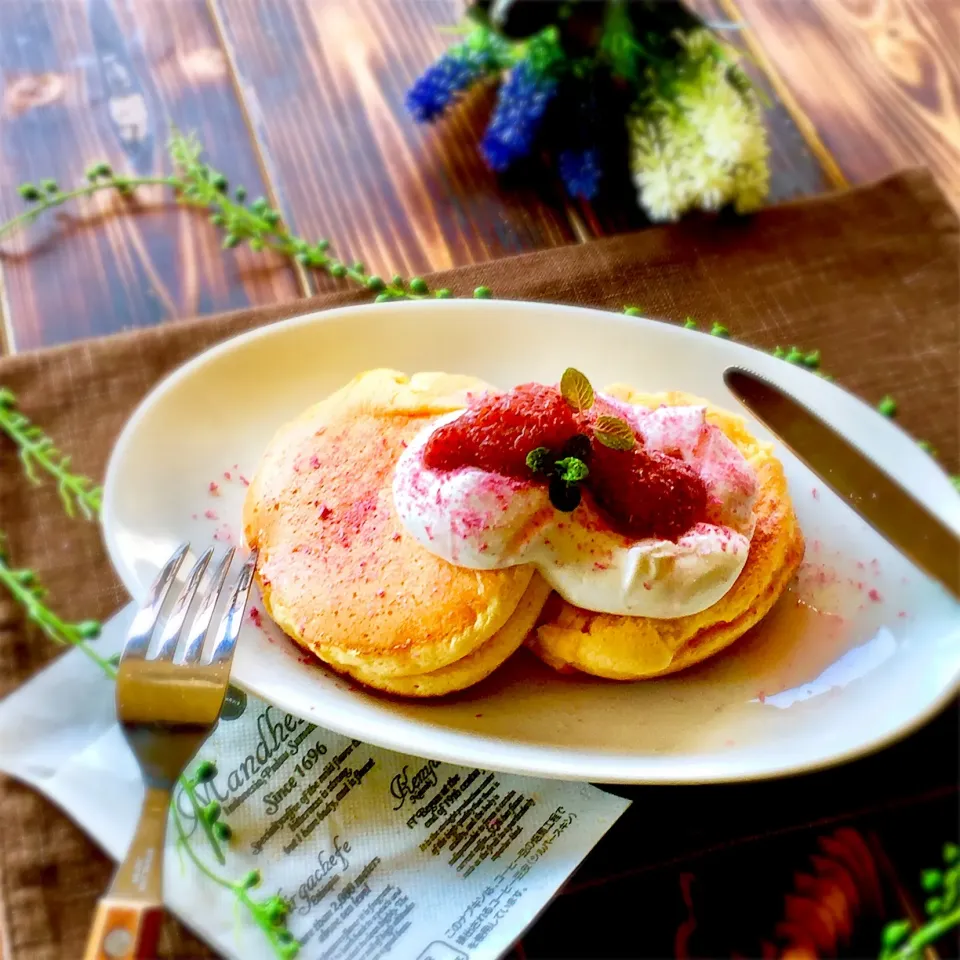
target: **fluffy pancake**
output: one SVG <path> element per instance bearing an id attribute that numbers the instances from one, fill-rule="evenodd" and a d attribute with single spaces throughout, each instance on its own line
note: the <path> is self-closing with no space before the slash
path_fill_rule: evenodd
<path id="1" fill-rule="evenodd" d="M 502 654 L 520 631 L 506 628 L 516 611 L 519 623 L 535 619 L 545 595 L 530 619 L 530 608 L 543 591 L 534 591 L 519 612 L 535 572 L 530 565 L 486 572 L 457 567 L 431 554 L 405 532 L 395 515 L 391 487 L 394 464 L 409 440 L 433 418 L 465 407 L 469 393 L 490 389 L 476 378 L 425 373 L 409 377 L 392 370 L 374 370 L 360 376 L 283 427 L 270 442 L 247 493 L 243 516 L 246 541 L 260 550 L 257 577 L 268 613 L 289 636 L 335 668 L 382 689 L 429 687 L 444 693 L 485 676 L 513 650 Z M 400 682 L 396 678 L 434 674 L 477 652 L 478 657 L 437 679 Z M 493 639 L 497 641 L 488 650 L 477 651 Z"/>
<path id="2" fill-rule="evenodd" d="M 747 561 L 734 586 L 715 604 L 696 614 L 669 620 L 590 613 L 554 596 L 546 607 L 537 630 L 527 641 L 532 650 L 552 667 L 563 672 L 580 671 L 616 680 L 635 680 L 667 674 L 688 667 L 722 650 L 760 620 L 767 612 L 786 587 L 803 558 L 804 543 L 789 496 L 782 465 L 774 456 L 771 445 L 755 440 L 740 417 L 718 409 L 703 400 L 685 393 L 645 394 L 619 384 L 605 391 L 629 403 L 655 408 L 661 405 L 706 405 L 708 421 L 721 429 L 739 448 L 757 475 L 758 494 L 754 509 L 756 524 Z"/>
<path id="3" fill-rule="evenodd" d="M 520 601 L 508 620 L 496 633 L 465 657 L 429 673 L 392 676 L 370 673 L 362 667 L 338 668 L 367 686 L 397 695 L 413 697 L 436 697 L 467 688 L 487 677 L 519 648 L 534 626 L 551 592 L 550 585 L 536 572 Z"/>

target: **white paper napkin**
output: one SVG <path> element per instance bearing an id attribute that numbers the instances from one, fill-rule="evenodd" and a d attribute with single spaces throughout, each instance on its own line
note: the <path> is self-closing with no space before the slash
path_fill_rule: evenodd
<path id="1" fill-rule="evenodd" d="M 288 926 L 300 943 L 303 960 L 491 960 L 502 955 L 541 911 L 589 851 L 630 804 L 588 785 L 517 777 L 424 760 L 383 750 L 317 727 L 238 690 L 218 728 L 197 756 L 215 762 L 218 772 L 211 784 L 200 787 L 204 799 L 218 799 L 232 832 L 225 867 L 216 865 L 186 797 L 176 798 L 193 847 L 204 862 L 232 881 L 257 868 L 263 877 L 256 896 L 281 895 L 292 905 Z M 112 682 L 78 651 L 70 651 L 0 704 L 0 769 L 33 786 L 62 808 L 116 860 L 126 852 L 138 815 L 143 792 L 138 768 L 115 722 Z M 164 889 L 167 906 L 225 956 L 253 960 L 275 956 L 263 933 L 237 905 L 234 894 L 217 886 L 178 850 L 172 823 L 168 833 Z M 105 656 L 119 651 L 134 610 L 128 606 L 108 623 L 96 646 Z"/>

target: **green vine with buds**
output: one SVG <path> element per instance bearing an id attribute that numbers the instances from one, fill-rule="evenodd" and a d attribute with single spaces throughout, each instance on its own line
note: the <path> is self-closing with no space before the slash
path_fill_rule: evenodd
<path id="1" fill-rule="evenodd" d="M 53 179 L 24 183 L 17 190 L 31 208 L 0 226 L 0 239 L 38 219 L 42 214 L 69 201 L 91 196 L 102 191 L 112 191 L 123 197 L 131 197 L 140 186 L 163 186 L 171 188 L 178 203 L 206 211 L 211 223 L 224 231 L 222 245 L 226 250 L 245 243 L 255 252 L 270 250 L 308 270 L 318 271 L 337 279 L 347 279 L 376 295 L 376 302 L 452 298 L 453 294 L 447 287 L 431 291 L 424 278 L 395 275 L 388 280 L 367 272 L 361 261 L 351 263 L 338 257 L 326 237 L 312 242 L 291 232 L 281 213 L 262 196 L 249 202 L 247 189 L 241 185 L 232 187 L 225 175 L 203 160 L 204 150 L 195 134 L 174 133 L 167 147 L 174 170 L 169 176 L 133 177 L 117 173 L 108 163 L 100 162 L 88 167 L 85 184 L 64 192 Z M 777 346 L 772 354 L 792 364 L 802 365 L 828 381 L 834 378 L 820 370 L 820 350 L 802 351 L 795 346 L 785 349 Z M 69 487 L 59 488 L 69 513 L 72 507 L 71 494 L 83 511 L 89 508 L 89 500 L 96 498 L 99 506 L 99 488 L 91 489 L 86 496 L 77 496 Z M 56 449 L 22 453 L 26 448 L 21 444 L 21 455 L 30 475 L 34 460 L 53 473 L 42 459 L 57 455 Z M 876 407 L 881 414 L 893 418 L 898 406 L 891 396 L 885 396 Z M 729 330 L 715 321 L 709 328 L 710 335 L 728 339 Z M 473 297 L 483 299 L 493 296 L 489 287 L 480 285 L 473 290 Z M 642 315 L 641 307 L 627 306 L 624 311 L 629 316 Z M 2 419 L 3 394 L 0 390 L 0 428 L 11 431 Z M 698 330 L 698 323 L 688 316 L 682 326 Z M 960 474 L 950 479 L 960 491 Z M 921 440 L 921 446 L 933 456 L 934 451 Z"/>
<path id="2" fill-rule="evenodd" d="M 74 646 L 80 650 L 111 678 L 116 677 L 116 668 L 112 662 L 102 657 L 90 646 L 89 641 L 100 635 L 100 623 L 90 620 L 74 623 L 64 621 L 42 602 L 47 592 L 38 581 L 34 572 L 27 568 L 12 568 L 7 557 L 3 538 L 0 531 L 0 582 L 23 609 L 29 621 L 35 624 L 46 636 L 57 644 Z"/>
<path id="3" fill-rule="evenodd" d="M 72 518 L 77 508 L 86 519 L 93 519 L 100 509 L 103 490 L 88 478 L 70 471 L 70 457 L 62 454 L 41 428 L 32 424 L 28 418 L 17 409 L 15 394 L 0 386 L 0 430 L 7 434 L 17 446 L 20 459 L 29 480 L 36 485 L 42 483 L 37 470 L 43 470 L 56 479 L 59 493 L 65 512 Z"/>
<path id="4" fill-rule="evenodd" d="M 281 896 L 274 895 L 258 900 L 250 895 L 250 891 L 259 885 L 261 879 L 259 871 L 251 870 L 238 881 L 232 881 L 214 872 L 197 855 L 191 844 L 179 810 L 174 802 L 172 806 L 172 817 L 177 835 L 177 845 L 188 857 L 202 874 L 217 885 L 231 892 L 241 906 L 245 908 L 254 922 L 263 932 L 277 957 L 286 960 L 297 956 L 299 945 L 287 927 L 289 905 Z M 214 800 L 201 808 L 195 792 L 198 785 L 212 781 L 217 775 L 216 765 L 210 761 L 200 761 L 192 776 L 181 778 L 185 793 L 190 799 L 199 822 L 214 833 L 218 839 L 227 842 L 232 837 L 232 831 L 221 819 L 221 806 Z"/>
<path id="5" fill-rule="evenodd" d="M 173 190 L 176 200 L 186 206 L 206 210 L 211 223 L 224 231 L 222 246 L 227 249 L 246 243 L 255 253 L 269 250 L 295 262 L 304 269 L 320 272 L 337 279 L 346 278 L 376 295 L 376 301 L 443 299 L 454 295 L 447 287 L 432 291 L 421 277 L 406 280 L 397 274 L 388 280 L 367 272 L 363 263 L 343 260 L 335 254 L 327 238 L 311 241 L 293 234 L 278 211 L 263 196 L 250 200 L 244 186 L 231 187 L 225 175 L 203 161 L 203 149 L 195 136 L 174 133 L 167 148 L 175 171 L 169 176 L 131 177 L 117 173 L 106 163 L 95 164 L 86 171 L 87 183 L 65 192 L 51 179 L 19 186 L 19 194 L 31 206 L 28 210 L 0 226 L 0 238 L 34 222 L 43 214 L 72 200 L 89 197 L 99 192 L 112 191 L 123 197 L 131 197 L 139 187 L 162 185 Z M 490 289 L 479 285 L 472 293 L 477 298 L 490 297 Z"/>
<path id="6" fill-rule="evenodd" d="M 921 886 L 929 896 L 924 905 L 926 920 L 915 929 L 910 920 L 903 919 L 887 924 L 883 932 L 880 960 L 920 960 L 926 949 L 934 944 L 949 931 L 960 924 L 960 847 L 949 842 L 942 850 L 943 868 L 925 870 L 921 876 Z"/>

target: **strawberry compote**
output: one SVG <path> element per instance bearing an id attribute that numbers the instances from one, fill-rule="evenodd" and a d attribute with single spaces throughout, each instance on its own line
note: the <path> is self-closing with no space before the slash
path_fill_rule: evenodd
<path id="1" fill-rule="evenodd" d="M 469 466 L 508 477 L 531 480 L 535 477 L 526 457 L 535 448 L 545 448 L 557 458 L 568 455 L 575 437 L 586 442 L 576 445 L 576 454 L 588 464 L 589 472 L 584 484 L 608 515 L 614 527 L 630 537 L 674 540 L 706 516 L 707 488 L 696 470 L 679 458 L 657 450 L 646 450 L 640 437 L 631 451 L 612 449 L 597 440 L 592 429 L 598 415 L 618 412 L 602 400 L 583 413 L 574 410 L 555 387 L 530 383 L 501 394 L 489 394 L 481 398 L 460 417 L 434 431 L 424 447 L 423 464 L 430 469 L 450 471 Z"/>
<path id="2" fill-rule="evenodd" d="M 484 395 L 461 416 L 435 431 L 424 448 L 424 464 L 432 469 L 451 470 L 466 466 L 472 466 L 505 476 L 526 479 L 532 476 L 526 462 L 527 454 L 536 447 L 560 450 L 580 429 L 577 415 L 555 388 L 530 382 L 505 393 Z"/>
<path id="3" fill-rule="evenodd" d="M 595 442 L 590 476 L 587 482 L 597 501 L 613 519 L 616 526 L 630 536 L 640 539 L 651 536 L 674 541 L 706 516 L 707 498 L 705 483 L 695 469 L 680 459 L 655 450 L 648 451 L 638 444 L 632 451 L 611 450 Z"/>

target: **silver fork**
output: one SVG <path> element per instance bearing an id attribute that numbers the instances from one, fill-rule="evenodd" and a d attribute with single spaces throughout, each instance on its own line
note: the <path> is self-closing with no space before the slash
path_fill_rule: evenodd
<path id="1" fill-rule="evenodd" d="M 190 546 L 184 543 L 164 566 L 132 624 L 120 660 L 116 681 L 117 719 L 140 766 L 146 790 L 139 824 L 124 861 L 119 865 L 111 887 L 99 902 L 83 960 L 136 960 L 154 956 L 162 911 L 162 858 L 171 792 L 187 763 L 217 724 L 228 684 L 230 669 L 256 562 L 256 550 L 246 559 L 218 625 L 210 660 L 200 663 L 205 640 L 236 549 L 231 549 L 221 561 L 211 579 L 204 576 L 214 553 L 211 547 L 195 562 L 160 632 L 156 656 L 146 657 L 165 603 Z M 195 599 L 198 603 L 195 616 L 186 622 Z M 178 648 L 182 648 L 181 657 L 173 662 Z"/>

